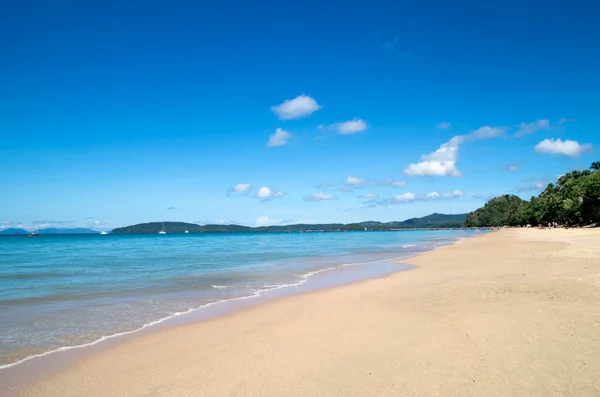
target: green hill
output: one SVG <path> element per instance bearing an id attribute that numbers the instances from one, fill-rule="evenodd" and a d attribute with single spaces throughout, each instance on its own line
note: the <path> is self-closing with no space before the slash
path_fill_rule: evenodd
<path id="1" fill-rule="evenodd" d="M 467 214 L 448 215 L 444 214 L 434 214 L 421 218 L 412 218 L 403 222 L 389 222 L 385 223 L 374 221 L 346 224 L 337 223 L 325 224 L 301 224 L 252 227 L 231 224 L 227 225 L 219 225 L 215 224 L 201 225 L 183 222 L 164 222 L 165 229 L 168 234 L 181 234 L 187 232 L 191 234 L 210 232 L 228 232 L 232 233 L 247 232 L 263 233 L 268 232 L 296 232 L 319 231 L 331 232 L 335 231 L 370 230 L 385 230 L 427 228 L 454 228 L 461 227 L 465 220 Z M 112 234 L 156 234 L 163 228 L 163 222 L 150 222 L 113 229 Z"/>
<path id="2" fill-rule="evenodd" d="M 574 171 L 561 176 L 553 183 L 549 183 L 545 189 L 536 197 L 532 197 L 528 202 L 514 195 L 504 195 L 488 201 L 485 206 L 470 213 L 465 222 L 465 226 L 471 227 L 536 225 L 556 222 L 565 225 L 587 225 L 600 223 L 600 162 L 593 162 L 589 170 Z"/>
<path id="3" fill-rule="evenodd" d="M 0 231 L 0 235 L 7 235 L 24 234 L 28 234 L 29 232 L 27 230 L 19 228 L 9 228 Z"/>
<path id="4" fill-rule="evenodd" d="M 427 228 L 444 227 L 450 228 L 461 227 L 465 221 L 467 214 L 443 214 L 435 213 L 433 214 L 419 218 L 412 218 L 401 222 L 405 225 L 409 225 L 415 227 L 423 227 Z"/>

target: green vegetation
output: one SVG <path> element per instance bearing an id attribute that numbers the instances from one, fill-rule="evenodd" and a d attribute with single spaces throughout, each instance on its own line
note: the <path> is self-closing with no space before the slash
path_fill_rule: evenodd
<path id="1" fill-rule="evenodd" d="M 492 199 L 485 204 L 484 207 L 480 208 L 475 211 L 468 214 L 464 225 L 467 227 L 487 227 L 510 226 L 516 226 L 521 223 L 517 218 L 517 214 L 526 202 L 520 198 L 514 195 L 504 195 Z"/>
<path id="2" fill-rule="evenodd" d="M 525 201 L 514 195 L 506 195 L 492 199 L 481 208 L 469 214 L 465 222 L 466 227 L 484 227 L 532 225 L 545 224 L 556 222 L 567 225 L 586 225 L 600 222 L 600 162 L 593 162 L 589 170 L 579 171 L 574 171 L 559 177 L 556 183 L 550 183 L 538 197 L 532 197 L 530 201 Z"/>
<path id="3" fill-rule="evenodd" d="M 187 231 L 191 234 L 195 233 L 214 232 L 295 232 L 322 231 L 328 232 L 341 231 L 368 230 L 379 230 L 384 231 L 402 229 L 429 228 L 456 228 L 461 227 L 465 220 L 466 214 L 447 215 L 445 214 L 434 214 L 420 218 L 414 218 L 401 222 L 389 222 L 385 223 L 373 221 L 347 224 L 299 224 L 280 226 L 251 227 L 236 225 L 200 225 L 191 223 L 179 222 L 164 222 L 165 229 L 168 234 L 181 234 Z M 163 222 L 151 222 L 114 229 L 112 234 L 157 234 L 162 228 Z"/>

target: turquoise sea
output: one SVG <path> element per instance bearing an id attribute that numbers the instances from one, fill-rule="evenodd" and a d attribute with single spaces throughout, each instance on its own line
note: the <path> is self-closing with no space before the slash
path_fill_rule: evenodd
<path id="1" fill-rule="evenodd" d="M 229 234 L 149 235 L 136 236 L 114 235 L 41 236 L 37 237 L 14 236 L 0 237 L 0 368 L 11 366 L 28 358 L 65 347 L 83 345 L 120 333 L 133 331 L 179 313 L 192 311 L 218 301 L 257 296 L 263 291 L 303 283 L 315 274 L 342 266 L 366 266 L 394 259 L 400 259 L 470 236 L 472 232 L 447 230 L 443 231 L 410 231 L 388 232 Z"/>

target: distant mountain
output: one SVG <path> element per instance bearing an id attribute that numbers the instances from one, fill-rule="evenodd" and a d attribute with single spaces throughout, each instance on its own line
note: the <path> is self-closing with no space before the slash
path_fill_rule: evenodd
<path id="1" fill-rule="evenodd" d="M 412 218 L 401 222 L 405 225 L 409 225 L 415 227 L 423 227 L 427 228 L 434 227 L 442 227 L 453 228 L 460 227 L 464 224 L 467 214 L 443 214 L 436 213 L 420 218 Z"/>
<path id="2" fill-rule="evenodd" d="M 39 230 L 39 234 L 99 234 L 99 232 L 97 231 L 85 228 L 45 228 Z"/>
<path id="3" fill-rule="evenodd" d="M 27 230 L 19 228 L 9 228 L 0 231 L 0 235 L 5 235 L 24 234 L 28 234 L 29 232 Z"/>
<path id="4" fill-rule="evenodd" d="M 412 218 L 402 222 L 389 222 L 385 223 L 374 221 L 346 224 L 299 224 L 279 226 L 252 227 L 236 225 L 219 225 L 213 224 L 203 225 L 181 222 L 164 222 L 165 229 L 168 234 L 194 233 L 215 232 L 296 232 L 319 231 L 331 232 L 336 231 L 369 230 L 390 230 L 424 228 L 461 228 L 468 214 L 439 214 L 435 213 L 421 218 Z M 149 222 L 114 229 L 111 233 L 116 234 L 156 234 L 163 228 L 163 222 Z"/>

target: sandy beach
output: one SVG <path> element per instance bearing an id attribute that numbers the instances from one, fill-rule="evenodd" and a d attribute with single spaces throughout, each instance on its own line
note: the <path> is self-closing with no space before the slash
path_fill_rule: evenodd
<path id="1" fill-rule="evenodd" d="M 403 396 L 600 396 L 600 230 L 584 229 L 558 230 L 532 230 L 520 229 L 488 234 L 423 254 L 408 261 L 415 269 L 372 280 L 281 299 L 208 321 L 168 329 L 140 337 L 88 357 L 57 373 L 33 383 L 19 395 L 27 396 Z"/>

